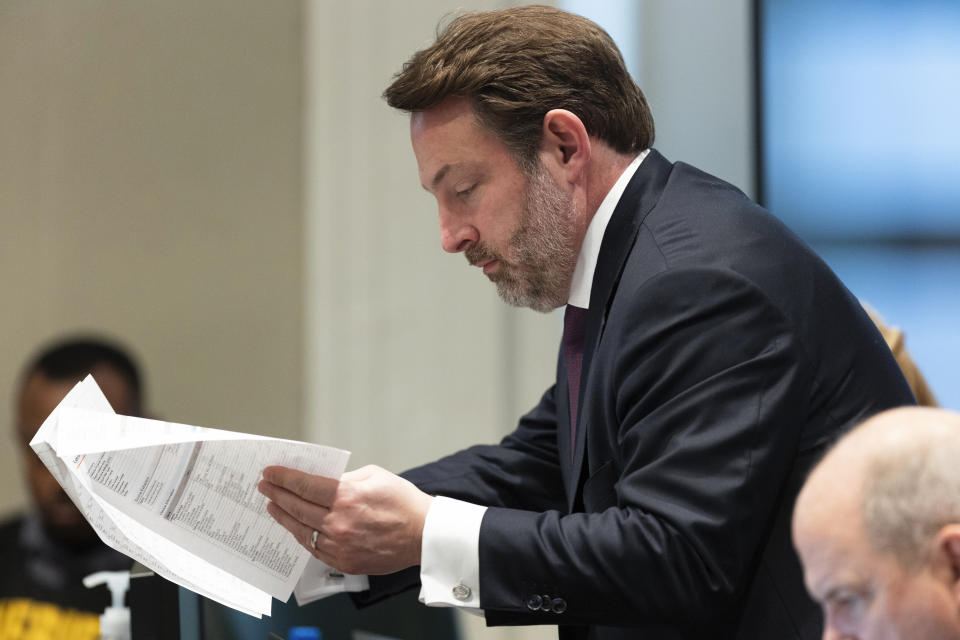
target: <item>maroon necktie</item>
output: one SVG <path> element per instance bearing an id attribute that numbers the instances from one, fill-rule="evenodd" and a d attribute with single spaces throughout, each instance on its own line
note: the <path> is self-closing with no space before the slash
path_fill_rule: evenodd
<path id="1" fill-rule="evenodd" d="M 580 383 L 584 345 L 587 310 L 568 304 L 565 311 L 562 345 L 566 361 L 569 403 L 571 446 L 571 455 L 574 454 Z"/>

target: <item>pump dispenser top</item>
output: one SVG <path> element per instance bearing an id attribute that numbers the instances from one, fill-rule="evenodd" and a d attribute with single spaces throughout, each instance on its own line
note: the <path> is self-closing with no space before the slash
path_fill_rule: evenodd
<path id="1" fill-rule="evenodd" d="M 131 636 L 130 627 L 130 610 L 124 606 L 125 594 L 129 587 L 130 576 L 129 571 L 102 571 L 87 576 L 82 580 L 87 589 L 102 584 L 106 584 L 112 594 L 112 605 L 106 608 L 100 619 L 100 640 L 130 640 Z"/>

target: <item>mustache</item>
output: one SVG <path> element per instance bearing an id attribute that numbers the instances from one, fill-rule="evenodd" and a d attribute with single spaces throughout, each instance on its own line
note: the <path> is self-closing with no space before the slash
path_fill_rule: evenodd
<path id="1" fill-rule="evenodd" d="M 464 253 L 466 259 L 471 266 L 476 266 L 492 260 L 498 260 L 502 262 L 503 260 L 499 253 L 491 249 L 485 244 L 481 243 L 477 243 L 466 249 Z"/>

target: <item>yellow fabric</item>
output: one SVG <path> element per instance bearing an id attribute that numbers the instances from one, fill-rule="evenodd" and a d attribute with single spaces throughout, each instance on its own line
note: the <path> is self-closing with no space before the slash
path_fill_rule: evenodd
<path id="1" fill-rule="evenodd" d="M 63 609 L 53 604 L 24 599 L 0 600 L 0 640 L 95 640 L 99 635 L 99 615 L 70 609 Z"/>

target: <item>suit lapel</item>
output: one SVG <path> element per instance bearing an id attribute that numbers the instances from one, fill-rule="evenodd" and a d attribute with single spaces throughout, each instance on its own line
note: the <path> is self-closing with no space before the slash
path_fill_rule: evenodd
<path id="1" fill-rule="evenodd" d="M 583 403 L 588 390 L 593 357 L 601 339 L 611 304 L 627 259 L 634 244 L 638 230 L 645 217 L 658 201 L 673 167 L 657 150 L 651 149 L 628 184 L 615 209 L 604 233 L 591 288 L 590 303 L 587 320 L 579 396 L 578 422 L 572 461 L 565 479 L 569 509 L 573 509 L 580 483 L 585 455 L 586 430 L 600 426 L 589 424 L 590 416 L 595 413 Z M 570 431 L 569 426 L 569 404 L 566 380 L 566 367 L 562 357 L 558 369 L 558 384 L 566 418 L 557 422 L 561 429 L 566 423 L 565 435 L 558 435 L 561 456 L 569 454 Z"/>

